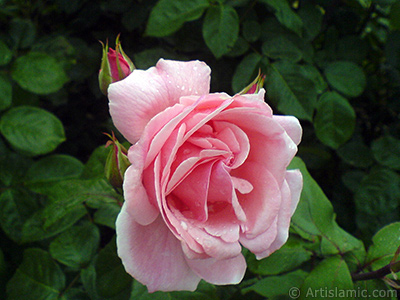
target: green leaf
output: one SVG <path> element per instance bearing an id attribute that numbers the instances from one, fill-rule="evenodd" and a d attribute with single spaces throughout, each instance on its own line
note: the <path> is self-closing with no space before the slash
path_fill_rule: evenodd
<path id="1" fill-rule="evenodd" d="M 98 227 L 89 222 L 83 222 L 83 223 L 73 226 L 68 229 L 55 238 L 50 244 L 49 249 L 50 253 L 53 258 L 66 265 L 73 268 L 81 268 L 87 265 L 95 254 L 99 246 L 100 238 L 100 233 Z"/>
<path id="2" fill-rule="evenodd" d="M 289 166 L 289 169 L 300 169 L 303 176 L 303 189 L 299 203 L 295 212 L 292 218 L 292 226 L 295 231 L 304 238 L 313 241 L 320 239 L 321 243 L 320 250 L 322 254 L 330 254 L 345 253 L 359 248 L 363 246 L 361 242 L 346 232 L 336 223 L 332 205 L 331 204 L 321 189 L 308 172 L 303 162 L 299 158 L 295 157 Z"/>
<path id="3" fill-rule="evenodd" d="M 82 173 L 82 179 L 86 179 L 105 178 L 105 171 L 104 171 L 106 159 L 107 158 L 109 153 L 109 149 L 105 148 L 104 144 L 103 146 L 98 147 L 93 151 L 84 167 L 84 169 Z"/>
<path id="4" fill-rule="evenodd" d="M 300 291 L 300 296 L 298 299 L 311 299 L 323 300 L 328 298 L 331 299 L 348 299 L 347 294 L 353 291 L 353 284 L 350 273 L 345 261 L 339 256 L 332 256 L 325 259 L 317 265 L 305 279 Z"/>
<path id="5" fill-rule="evenodd" d="M 261 32 L 261 27 L 259 23 L 257 21 L 253 20 L 248 20 L 244 22 L 243 21 L 242 29 L 243 37 L 249 42 L 254 42 L 258 40 L 260 36 Z"/>
<path id="6" fill-rule="evenodd" d="M 206 0 L 195 0 L 191 1 L 181 0 L 160 0 L 154 7 L 151 12 L 150 15 L 146 30 L 146 34 L 151 36 L 160 37 L 169 35 L 180 29 L 185 22 L 192 21 L 200 18 L 206 8 L 211 4 Z"/>
<path id="7" fill-rule="evenodd" d="M 12 78 L 23 88 L 33 93 L 43 95 L 56 92 L 62 88 L 65 83 L 69 80 L 61 64 L 53 57 L 41 52 L 29 52 L 28 54 L 18 57 L 14 63 L 12 69 Z"/>
<path id="8" fill-rule="evenodd" d="M 10 79 L 6 76 L 2 74 L 0 74 L 0 111 L 1 111 L 7 108 L 11 105 L 12 101 L 12 87 Z M 1 53 L 0 56 L 1 58 Z"/>
<path id="9" fill-rule="evenodd" d="M 362 69 L 356 64 L 352 62 L 346 61 L 336 61 L 331 63 L 326 67 L 325 71 L 325 75 L 330 85 L 337 90 L 342 93 L 348 96 L 352 97 L 356 97 L 362 94 L 366 86 L 366 78 L 364 73 Z"/>
<path id="10" fill-rule="evenodd" d="M 362 168 L 366 168 L 372 165 L 374 162 L 371 150 L 368 146 L 366 146 L 362 140 L 358 139 L 352 139 L 351 141 L 340 147 L 337 151 L 337 153 L 342 160 L 348 164 L 357 167 Z"/>
<path id="11" fill-rule="evenodd" d="M 261 260 L 256 260 L 255 256 L 252 254 L 246 259 L 248 264 L 249 269 L 255 274 L 266 275 L 275 275 L 291 271 L 295 269 L 300 266 L 311 258 L 312 252 L 304 248 L 303 244 L 293 237 L 289 237 L 289 239 L 284 246 L 269 256 Z"/>
<path id="12" fill-rule="evenodd" d="M 388 135 L 373 141 L 371 147 L 373 155 L 378 162 L 382 165 L 396 170 L 400 170 L 400 140 Z"/>
<path id="13" fill-rule="evenodd" d="M 24 178 L 25 184 L 45 184 L 51 182 L 75 178 L 79 177 L 83 170 L 84 166 L 79 160 L 71 156 L 67 155 L 60 155 L 58 154 L 45 157 L 37 161 L 28 169 Z"/>
<path id="14" fill-rule="evenodd" d="M 394 289 L 387 286 L 382 279 L 375 279 L 373 280 L 368 280 L 356 281 L 354 284 L 354 289 L 357 293 L 359 295 L 364 299 L 369 299 L 390 300 L 397 300 L 397 291 Z M 379 298 L 376 296 L 379 295 Z"/>
<path id="15" fill-rule="evenodd" d="M 0 66 L 6 65 L 11 61 L 12 57 L 12 52 L 4 42 L 0 40 Z"/>
<path id="16" fill-rule="evenodd" d="M 261 0 L 260 2 L 264 3 L 273 9 L 276 17 L 279 21 L 282 24 L 289 29 L 296 33 L 300 36 L 302 35 L 303 23 L 301 19 L 291 8 L 289 4 L 286 0 Z"/>
<path id="17" fill-rule="evenodd" d="M 98 208 L 104 204 L 113 203 L 118 203 L 120 199 L 119 196 L 108 182 L 103 178 L 94 178 L 96 179 L 78 180 L 74 179 L 61 181 L 50 184 L 42 185 L 37 185 L 29 187 L 36 192 L 48 196 L 51 201 L 58 202 L 61 207 L 61 211 L 65 207 L 71 207 L 80 204 L 85 203 L 92 208 Z"/>
<path id="18" fill-rule="evenodd" d="M 40 196 L 33 193 L 26 189 L 18 188 L 20 189 L 13 189 L 9 188 L 0 194 L 0 225 L 9 238 L 18 243 L 22 242 L 23 231 L 23 227 L 26 222 L 35 212 L 41 209 L 40 202 L 44 200 Z"/>
<path id="19" fill-rule="evenodd" d="M 26 19 L 14 18 L 10 23 L 10 31 L 9 33 L 14 43 L 14 47 L 17 48 L 27 48 L 31 46 L 35 40 L 36 36 L 36 30 L 35 26 L 31 20 Z"/>
<path id="20" fill-rule="evenodd" d="M 185 291 L 169 292 L 162 292 L 160 291 L 149 294 L 147 288 L 143 285 L 137 281 L 134 281 L 130 300 L 201 300 L 205 299 L 210 300 L 216 300 L 221 299 L 217 294 L 217 290 L 215 286 L 206 282 L 202 280 L 197 287 L 196 291 L 192 292 Z"/>
<path id="21" fill-rule="evenodd" d="M 355 120 L 356 116 L 354 110 L 347 100 L 335 92 L 326 92 L 319 99 L 317 107 L 317 111 L 313 123 L 317 137 L 326 145 L 332 148 L 336 149 L 347 141 L 353 134 L 355 127 Z"/>
<path id="22" fill-rule="evenodd" d="M 400 234 L 400 222 L 396 222 L 388 225 L 381 229 L 373 236 L 372 240 L 372 244 L 368 250 L 367 259 L 367 263 L 371 264 L 372 270 L 376 270 L 386 265 L 390 262 L 394 255 L 396 251 L 400 246 L 400 242 L 399 238 Z"/>
<path id="23" fill-rule="evenodd" d="M 373 233 L 384 225 L 398 220 L 400 191 L 400 176 L 396 173 L 388 169 L 380 168 L 373 168 L 369 174 L 362 180 L 355 196 L 355 201 L 357 212 L 356 218 L 359 228 L 363 231 L 367 231 L 367 233 Z"/>
<path id="24" fill-rule="evenodd" d="M 251 53 L 246 56 L 243 59 L 237 66 L 233 76 L 232 83 L 233 92 L 237 93 L 239 92 L 254 80 L 257 75 L 258 70 L 260 62 L 261 62 L 262 56 L 256 53 Z"/>
<path id="25" fill-rule="evenodd" d="M 16 272 L 7 285 L 8 300 L 36 300 L 59 299 L 60 293 L 65 286 L 65 276 L 59 266 L 54 261 L 48 253 L 40 249 L 33 248 L 25 250 L 23 260 Z"/>
<path id="26" fill-rule="evenodd" d="M 96 271 L 96 288 L 99 295 L 102 300 L 120 300 L 129 299 L 131 291 L 132 281 L 131 276 L 127 274 L 117 254 L 116 249 L 115 239 L 112 240 L 105 248 L 101 250 L 96 261 L 95 267 Z"/>
<path id="27" fill-rule="evenodd" d="M 115 225 L 116 219 L 121 209 L 121 206 L 116 203 L 108 203 L 101 205 L 95 213 L 94 216 L 94 222 L 98 224 L 107 226 L 113 229 L 115 229 Z"/>
<path id="28" fill-rule="evenodd" d="M 262 53 L 273 59 L 286 59 L 293 62 L 297 62 L 301 60 L 302 56 L 302 51 L 292 42 L 283 35 L 279 35 L 265 41 L 262 46 Z"/>
<path id="29" fill-rule="evenodd" d="M 344 184 L 348 189 L 354 193 L 356 193 L 360 186 L 360 184 L 362 180 L 366 175 L 366 173 L 362 171 L 358 171 L 357 170 L 353 171 L 349 171 L 345 173 L 342 177 L 342 180 Z"/>
<path id="30" fill-rule="evenodd" d="M 311 121 L 316 103 L 317 94 L 314 82 L 302 73 L 304 72 L 302 66 L 283 61 L 267 65 L 265 86 L 269 97 L 276 106 L 279 111 L 285 114 L 293 115 L 301 119 L 309 120 Z"/>
<path id="31" fill-rule="evenodd" d="M 284 275 L 276 276 L 271 276 L 258 280 L 255 284 L 248 287 L 242 289 L 243 294 L 253 291 L 262 296 L 270 298 L 276 296 L 283 295 L 296 296 L 293 293 L 294 289 L 298 289 L 302 284 L 307 275 L 306 271 L 300 270 L 295 271 Z"/>
<path id="32" fill-rule="evenodd" d="M 7 187 L 12 186 L 17 186 L 21 185 L 21 179 L 25 176 L 26 170 L 30 167 L 32 163 L 31 159 L 13 152 L 8 152 L 1 153 L 0 166 L 0 182 Z"/>
<path id="33" fill-rule="evenodd" d="M 300 71 L 302 75 L 309 79 L 314 83 L 316 91 L 319 94 L 323 93 L 328 87 L 328 85 L 319 71 L 315 66 L 310 64 L 305 64 L 307 65 L 301 65 Z"/>
<path id="34" fill-rule="evenodd" d="M 249 43 L 243 38 L 244 37 L 239 36 L 235 43 L 235 44 L 231 50 L 226 54 L 226 56 L 231 57 L 235 57 L 244 55 L 248 50 L 250 47 Z"/>
<path id="35" fill-rule="evenodd" d="M 66 140 L 63 126 L 59 119 L 51 113 L 39 108 L 27 106 L 19 106 L 11 109 L 4 114 L 0 121 L 0 131 L 11 145 L 15 149 L 29 156 L 34 156 L 48 153 L 52 151 L 61 143 Z"/>
<path id="36" fill-rule="evenodd" d="M 219 58 L 230 51 L 234 46 L 239 34 L 239 18 L 235 9 L 229 6 L 219 5 L 215 6 L 211 6 L 207 11 L 203 24 L 203 36 L 206 44 L 216 58 Z"/>
<path id="37" fill-rule="evenodd" d="M 300 6 L 300 8 L 298 12 L 299 15 L 302 20 L 304 27 L 304 37 L 308 40 L 312 40 L 320 33 L 322 25 L 323 17 L 323 15 L 321 9 L 317 6 L 306 2 Z"/>
<path id="38" fill-rule="evenodd" d="M 23 225 L 21 243 L 27 243 L 45 239 L 54 236 L 70 227 L 74 224 L 88 212 L 83 205 L 72 205 L 66 204 L 61 201 L 56 201 L 52 202 L 50 201 L 46 206 L 32 215 Z"/>

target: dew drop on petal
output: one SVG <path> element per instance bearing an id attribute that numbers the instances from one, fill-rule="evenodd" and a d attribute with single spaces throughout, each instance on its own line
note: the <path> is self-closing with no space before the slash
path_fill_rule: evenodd
<path id="1" fill-rule="evenodd" d="M 187 223 L 183 221 L 182 220 L 180 224 L 183 229 L 186 230 L 188 229 Z"/>

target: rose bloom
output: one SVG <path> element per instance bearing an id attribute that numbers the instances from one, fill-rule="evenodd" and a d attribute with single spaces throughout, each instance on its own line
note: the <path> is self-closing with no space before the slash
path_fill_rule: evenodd
<path id="1" fill-rule="evenodd" d="M 195 290 L 200 280 L 219 285 L 240 283 L 246 270 L 246 262 L 241 252 L 241 245 L 253 252 L 258 259 L 266 257 L 286 243 L 291 218 L 298 203 L 302 187 L 302 177 L 299 170 L 285 170 L 297 151 L 297 146 L 301 139 L 302 130 L 297 118 L 290 116 L 274 116 L 270 107 L 264 101 L 264 88 L 256 94 L 236 95 L 232 97 L 224 93 L 209 93 L 210 69 L 205 63 L 197 61 L 181 62 L 161 59 L 156 66 L 146 70 L 135 70 L 126 78 L 110 85 L 108 90 L 110 112 L 115 126 L 132 145 L 128 152 L 128 157 L 131 163 L 125 174 L 123 187 L 125 200 L 116 223 L 118 253 L 127 272 L 147 287 L 149 291 Z"/>

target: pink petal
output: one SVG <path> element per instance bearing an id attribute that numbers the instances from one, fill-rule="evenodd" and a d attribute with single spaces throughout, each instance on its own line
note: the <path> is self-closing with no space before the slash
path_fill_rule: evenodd
<path id="1" fill-rule="evenodd" d="M 213 258 L 205 259 L 187 259 L 188 264 L 196 274 L 206 281 L 210 283 L 219 285 L 234 284 L 238 284 L 243 278 L 245 273 L 246 267 L 246 262 L 243 256 L 241 254 L 236 257 L 224 260 L 217 260 Z"/>
<path id="2" fill-rule="evenodd" d="M 135 221 L 142 225 L 147 225 L 151 223 L 155 220 L 159 213 L 154 192 L 154 188 L 151 188 L 151 185 L 144 186 L 142 181 L 144 153 L 142 152 L 140 147 L 133 146 L 130 150 L 131 156 L 136 158 L 133 162 L 131 166 L 129 166 L 125 173 L 123 186 L 125 202 L 124 205 L 131 216 Z"/>
<path id="3" fill-rule="evenodd" d="M 263 251 L 255 252 L 257 259 L 261 259 L 268 256 L 272 253 L 279 249 L 288 239 L 291 216 L 292 216 L 299 200 L 302 186 L 302 176 L 299 170 L 294 170 L 292 171 L 288 171 L 286 175 L 286 179 L 283 184 L 281 189 L 282 193 L 282 200 L 281 207 L 279 211 L 278 220 L 278 229 L 276 237 L 272 244 L 268 248 Z"/>
<path id="4" fill-rule="evenodd" d="M 291 193 L 291 215 L 293 215 L 300 199 L 301 194 L 303 186 L 303 179 L 301 171 L 297 169 L 295 170 L 288 170 L 286 173 L 286 180 L 289 186 Z"/>
<path id="5" fill-rule="evenodd" d="M 203 221 L 207 220 L 208 215 L 207 206 L 207 198 L 210 174 L 211 173 L 212 163 L 206 163 L 198 166 L 179 184 L 171 191 L 178 199 L 191 213 L 196 220 Z"/>
<path id="6" fill-rule="evenodd" d="M 227 144 L 234 155 L 234 159 L 231 165 L 232 168 L 236 168 L 242 164 L 247 158 L 249 154 L 250 149 L 250 145 L 248 137 L 242 129 L 235 125 L 231 123 L 221 121 L 217 121 L 212 123 L 214 123 L 214 127 L 217 133 L 217 137 Z"/>
<path id="7" fill-rule="evenodd" d="M 138 139 L 151 118 L 167 108 L 179 102 L 181 96 L 208 94 L 209 90 L 210 74 L 210 68 L 205 64 L 198 61 L 184 62 L 170 61 L 161 59 L 156 66 L 145 71 L 141 70 L 135 70 L 127 77 L 123 80 L 114 83 L 109 86 L 108 92 L 110 112 L 115 125 L 128 141 L 135 143 Z"/>
<path id="8" fill-rule="evenodd" d="M 273 242 L 275 241 L 278 230 L 278 218 L 275 218 L 274 222 L 271 225 L 266 231 L 251 239 L 247 238 L 246 238 L 245 234 L 242 234 L 239 240 L 241 244 L 253 253 L 257 255 L 259 253 L 261 253 L 270 247 Z"/>
<path id="9" fill-rule="evenodd" d="M 142 226 L 135 222 L 131 216 L 126 211 L 125 205 L 119 215 L 116 224 L 118 253 L 127 272 L 140 282 L 148 287 L 149 292 L 153 292 L 158 290 L 163 291 L 188 290 L 194 291 L 199 283 L 200 279 L 191 269 L 186 262 L 180 242 L 174 237 L 165 225 L 161 217 L 157 218 L 154 222 L 146 226 Z"/>
<path id="10" fill-rule="evenodd" d="M 260 91 L 256 94 L 245 94 L 241 95 L 237 94 L 234 97 L 235 101 L 234 102 L 233 107 L 252 107 L 256 108 L 260 111 L 262 111 L 265 115 L 270 116 L 274 115 L 273 114 L 271 107 L 266 103 L 264 102 L 265 98 L 265 91 L 264 89 L 260 89 Z"/>
<path id="11" fill-rule="evenodd" d="M 247 239 L 252 239 L 264 232 L 270 227 L 277 215 L 281 204 L 281 194 L 280 189 L 275 179 L 269 171 L 263 165 L 247 161 L 237 169 L 230 171 L 233 176 L 240 177 L 246 180 L 252 184 L 253 190 L 247 194 L 237 194 L 239 202 L 245 213 L 247 220 L 242 226 L 242 229 Z"/>
<path id="12" fill-rule="evenodd" d="M 292 159 L 297 151 L 297 146 L 288 135 L 284 129 L 272 118 L 265 115 L 246 110 L 246 108 L 236 108 L 224 111 L 214 118 L 230 122 L 241 128 L 246 134 L 250 143 L 250 151 L 246 162 L 251 161 L 264 165 L 272 174 L 279 185 L 283 182 L 286 169 Z"/>
<path id="13" fill-rule="evenodd" d="M 210 77 L 211 69 L 203 62 L 197 61 L 187 61 L 187 62 L 168 60 L 161 59 L 157 62 L 156 67 L 168 86 L 169 96 L 170 98 L 175 99 L 176 103 L 181 96 L 200 95 L 204 95 L 209 93 L 210 83 Z"/>
<path id="14" fill-rule="evenodd" d="M 238 240 L 231 242 L 227 242 L 220 238 L 209 234 L 201 228 L 202 224 L 198 224 L 199 222 L 195 221 L 188 224 L 188 232 L 203 248 L 205 253 L 211 257 L 221 260 L 222 259 L 227 259 L 235 257 L 241 253 L 241 247 Z"/>
<path id="15" fill-rule="evenodd" d="M 300 143 L 302 136 L 302 128 L 300 124 L 298 119 L 292 116 L 285 116 L 275 115 L 274 114 L 273 119 L 281 125 L 285 130 L 294 143 L 297 145 Z"/>
<path id="16" fill-rule="evenodd" d="M 242 194 L 246 194 L 250 193 L 253 189 L 253 188 L 252 184 L 248 181 L 244 179 L 239 178 L 232 176 L 231 178 L 235 189 L 236 189 Z"/>
<path id="17" fill-rule="evenodd" d="M 206 232 L 214 236 L 219 237 L 226 242 L 232 243 L 239 241 L 239 231 L 240 227 L 238 223 L 239 223 L 233 210 L 232 211 L 232 207 L 227 205 L 225 208 L 213 213 L 209 213 L 209 217 L 206 223 L 203 225 Z"/>

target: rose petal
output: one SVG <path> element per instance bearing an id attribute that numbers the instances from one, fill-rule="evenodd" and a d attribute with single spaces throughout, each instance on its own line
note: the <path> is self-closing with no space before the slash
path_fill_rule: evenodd
<path id="1" fill-rule="evenodd" d="M 235 125 L 231 123 L 220 121 L 214 123 L 214 127 L 217 133 L 217 137 L 221 139 L 225 143 L 229 146 L 234 155 L 234 159 L 231 165 L 232 168 L 236 168 L 242 164 L 247 158 L 249 154 L 250 149 L 250 145 L 248 137 L 242 129 Z"/>
<path id="2" fill-rule="evenodd" d="M 174 188 L 172 192 L 184 206 L 188 207 L 187 208 L 195 219 L 203 222 L 207 220 L 208 216 L 207 203 L 207 198 L 209 183 L 210 176 L 212 167 L 212 163 L 207 163 L 198 166 L 188 175 Z"/>
<path id="3" fill-rule="evenodd" d="M 108 93 L 110 112 L 115 125 L 128 141 L 134 143 L 138 140 L 147 124 L 155 115 L 178 102 L 181 96 L 208 94 L 209 90 L 210 74 L 210 70 L 207 65 L 199 61 L 185 62 L 170 61 L 161 59 L 156 66 L 145 71 L 141 70 L 135 70 L 127 77 L 123 80 L 114 83 L 109 86 Z"/>
<path id="4" fill-rule="evenodd" d="M 250 193 L 253 189 L 253 187 L 251 183 L 245 179 L 239 178 L 232 176 L 231 178 L 235 189 L 236 189 L 242 194 L 246 194 Z"/>
<path id="5" fill-rule="evenodd" d="M 280 189 L 275 179 L 269 171 L 262 165 L 252 162 L 245 161 L 247 162 L 230 173 L 234 176 L 239 176 L 252 184 L 253 190 L 247 194 L 237 194 L 239 202 L 245 213 L 247 220 L 242 226 L 242 229 L 247 239 L 253 239 L 270 227 L 277 215 L 281 202 L 281 194 Z"/>
<path id="6" fill-rule="evenodd" d="M 242 94 L 244 95 L 236 94 L 234 97 L 235 101 L 233 107 L 250 107 L 257 108 L 257 110 L 261 111 L 268 116 L 272 116 L 272 110 L 270 106 L 264 101 L 265 99 L 265 89 L 260 89 L 260 91 L 256 94 Z"/>
<path id="7" fill-rule="evenodd" d="M 135 221 L 142 225 L 147 225 L 151 223 L 155 220 L 159 213 L 156 203 L 156 199 L 154 191 L 154 185 L 150 185 L 144 186 L 142 180 L 143 169 L 142 165 L 144 160 L 143 156 L 145 155 L 140 147 L 132 146 L 129 152 L 135 152 L 130 156 L 136 158 L 131 166 L 129 166 L 124 175 L 124 181 L 123 186 L 125 202 L 124 205 L 129 213 Z"/>
<path id="8" fill-rule="evenodd" d="M 285 130 L 294 143 L 297 145 L 300 143 L 302 136 L 302 128 L 300 124 L 298 119 L 292 116 L 285 116 L 275 115 L 274 114 L 273 119 L 281 125 Z"/>
<path id="9" fill-rule="evenodd" d="M 227 284 L 238 284 L 243 278 L 245 273 L 246 267 L 246 262 L 243 256 L 241 254 L 236 257 L 224 260 L 217 260 L 213 258 L 205 259 L 185 259 L 194 272 L 203 279 L 208 282 L 212 284 L 224 285 Z"/>
<path id="10" fill-rule="evenodd" d="M 266 257 L 280 248 L 285 244 L 288 238 L 289 234 L 290 221 L 299 200 L 302 187 L 302 176 L 300 170 L 292 170 L 286 172 L 286 179 L 283 184 L 281 189 L 282 193 L 282 202 L 281 207 L 279 211 L 278 217 L 278 228 L 276 237 L 272 244 L 266 250 L 259 253 L 255 252 L 257 259 L 261 259 Z"/>
<path id="11" fill-rule="evenodd" d="M 286 173 L 286 180 L 289 186 L 291 193 L 291 215 L 293 215 L 300 199 L 301 194 L 303 186 L 303 179 L 301 171 L 297 169 L 295 170 L 288 170 Z"/>
<path id="12" fill-rule="evenodd" d="M 244 234 L 241 235 L 239 240 L 241 244 L 257 256 L 258 253 L 262 253 L 271 246 L 271 244 L 275 241 L 278 230 L 278 218 L 276 217 L 274 221 L 271 225 L 266 231 L 251 239 L 247 238 Z"/>
<path id="13" fill-rule="evenodd" d="M 154 222 L 146 226 L 142 226 L 135 222 L 131 216 L 127 212 L 125 207 L 123 207 L 118 217 L 116 225 L 117 231 L 117 245 L 118 253 L 127 272 L 140 282 L 148 287 L 149 292 L 153 292 L 157 290 L 164 291 L 187 290 L 194 291 L 199 283 L 200 279 L 191 269 L 186 262 L 184 256 L 180 243 L 165 225 L 161 217 L 157 218 Z"/>
<path id="14" fill-rule="evenodd" d="M 227 205 L 226 204 L 225 208 L 219 210 L 212 213 L 209 213 L 209 217 L 207 221 L 203 226 L 207 233 L 211 234 L 211 235 L 219 237 L 226 242 L 230 242 L 231 243 L 235 242 L 239 240 L 239 232 L 240 228 L 239 223 L 235 214 L 231 206 Z"/>

